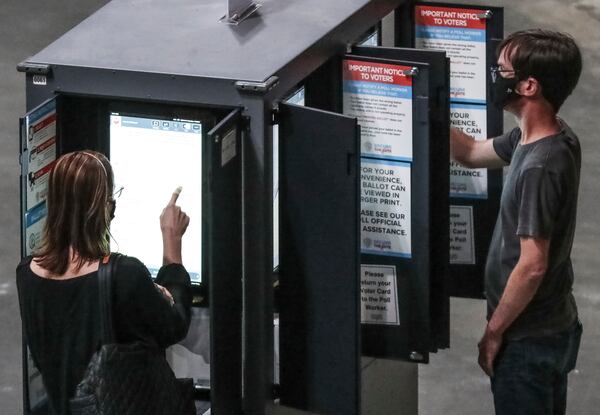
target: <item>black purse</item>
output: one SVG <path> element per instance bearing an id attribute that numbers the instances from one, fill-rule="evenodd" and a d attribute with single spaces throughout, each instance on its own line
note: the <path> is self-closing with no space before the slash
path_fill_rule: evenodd
<path id="1" fill-rule="evenodd" d="M 102 346 L 91 358 L 82 381 L 78 385 L 74 396 L 70 401 L 70 410 L 72 415 L 187 415 L 196 414 L 194 399 L 194 391 L 192 379 L 177 379 L 165 358 L 164 353 L 158 346 L 139 342 L 124 344 L 115 343 L 112 321 L 111 278 L 117 266 L 119 255 L 113 253 L 106 264 L 103 260 L 98 268 L 101 331 Z"/>

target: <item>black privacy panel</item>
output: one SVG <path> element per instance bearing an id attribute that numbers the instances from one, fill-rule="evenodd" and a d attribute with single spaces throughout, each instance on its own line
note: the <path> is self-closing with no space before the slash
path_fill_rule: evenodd
<path id="1" fill-rule="evenodd" d="M 343 94 L 344 114 L 357 116 L 361 129 L 361 294 L 362 353 L 368 356 L 427 362 L 432 345 L 430 311 L 430 299 L 432 275 L 431 246 L 438 241 L 445 243 L 444 239 L 431 239 L 431 205 L 430 112 L 429 81 L 429 64 L 354 55 L 347 55 L 342 63 L 344 89 Z M 446 212 L 441 205 L 442 215 Z"/>
<path id="2" fill-rule="evenodd" d="M 421 63 L 427 63 L 429 107 L 429 166 L 430 186 L 429 191 L 430 217 L 429 237 L 430 243 L 429 250 L 431 261 L 430 291 L 431 351 L 449 346 L 449 325 L 448 258 L 449 254 L 448 233 L 449 219 L 447 209 L 449 203 L 448 188 L 449 184 L 448 167 L 449 139 L 449 61 L 444 51 L 419 50 L 410 48 L 355 47 L 352 52 L 359 56 L 390 59 L 419 68 Z"/>
<path id="3" fill-rule="evenodd" d="M 281 103 L 280 110 L 280 377 L 282 404 L 321 414 L 358 414 L 360 410 L 359 400 L 360 386 L 359 238 L 358 223 L 358 127 L 355 119 L 323 111 Z"/>
<path id="4" fill-rule="evenodd" d="M 206 258 L 209 269 L 209 285 L 211 360 L 210 364 L 211 376 L 211 412 L 217 414 L 236 414 L 241 412 L 242 391 L 241 387 L 242 369 L 241 333 L 242 321 L 242 213 L 241 141 L 243 137 L 241 111 L 235 110 L 207 134 L 209 139 L 205 141 L 205 152 L 209 157 L 208 167 L 204 178 L 208 201 L 208 211 L 204 216 L 207 224 L 202 228 L 208 229 L 208 254 Z"/>

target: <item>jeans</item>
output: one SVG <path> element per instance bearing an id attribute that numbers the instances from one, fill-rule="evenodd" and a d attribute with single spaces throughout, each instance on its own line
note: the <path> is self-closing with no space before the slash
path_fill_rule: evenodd
<path id="1" fill-rule="evenodd" d="M 577 321 L 569 330 L 554 335 L 539 337 L 531 337 L 515 340 L 508 340 L 502 347 L 494 364 L 494 374 L 491 380 L 491 387 L 493 392 L 496 415 L 562 415 L 566 414 L 567 390 L 567 375 L 575 367 L 582 330 L 581 322 Z"/>

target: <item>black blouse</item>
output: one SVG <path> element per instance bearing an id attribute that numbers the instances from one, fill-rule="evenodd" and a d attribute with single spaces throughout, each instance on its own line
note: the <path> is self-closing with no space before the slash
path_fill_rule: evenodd
<path id="1" fill-rule="evenodd" d="M 47 393 L 52 414 L 69 415 L 68 401 L 74 394 L 76 386 L 81 380 L 91 357 L 99 348 L 100 342 L 98 275 L 97 271 L 77 277 L 59 280 L 40 277 L 31 270 L 30 265 L 32 258 L 28 257 L 17 266 L 17 284 L 26 339 L 34 361 L 40 371 Z M 132 342 L 137 340 L 155 343 L 164 348 L 185 338 L 190 323 L 192 295 L 189 275 L 182 265 L 172 264 L 161 267 L 155 283 L 165 286 L 171 293 L 175 301 L 173 307 L 156 288 L 146 267 L 137 258 L 122 256 L 112 279 L 113 309 L 113 325 L 117 342 L 122 343 Z"/>

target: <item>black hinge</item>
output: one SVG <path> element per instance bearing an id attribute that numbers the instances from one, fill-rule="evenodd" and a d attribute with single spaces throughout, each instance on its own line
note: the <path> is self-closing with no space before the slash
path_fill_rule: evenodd
<path id="1" fill-rule="evenodd" d="M 279 102 L 275 102 L 272 108 L 271 113 L 271 125 L 279 125 L 281 120 L 281 110 L 279 104 Z"/>
<path id="2" fill-rule="evenodd" d="M 48 76 L 51 75 L 52 69 L 50 65 L 46 64 L 41 64 L 26 62 L 22 62 L 17 65 L 17 71 L 29 74 L 38 75 L 44 75 Z"/>
<path id="3" fill-rule="evenodd" d="M 276 76 L 270 76 L 267 80 L 262 82 L 246 81 L 236 81 L 235 84 L 236 88 L 241 91 L 253 93 L 263 94 L 269 91 L 276 86 L 279 82 L 279 78 Z"/>
<path id="4" fill-rule="evenodd" d="M 241 119 L 241 127 L 243 132 L 248 133 L 250 132 L 251 126 L 251 117 L 247 116 L 242 116 Z"/>

